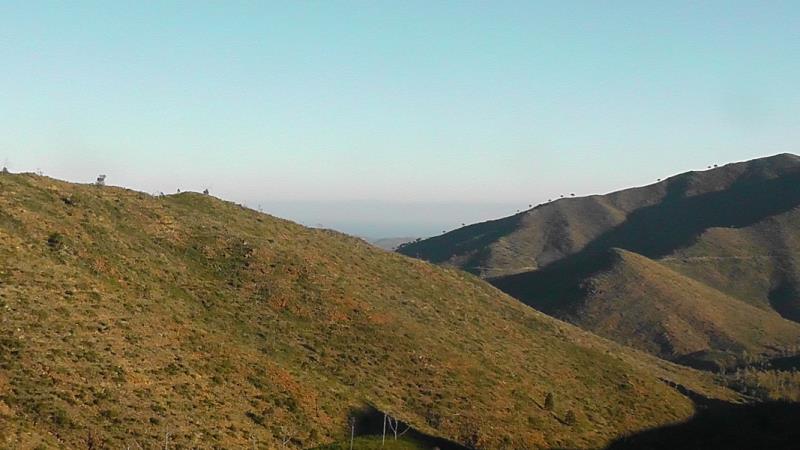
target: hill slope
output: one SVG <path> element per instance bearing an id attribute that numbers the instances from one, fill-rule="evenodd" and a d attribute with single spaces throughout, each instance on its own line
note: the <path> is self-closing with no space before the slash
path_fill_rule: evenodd
<path id="1" fill-rule="evenodd" d="M 695 237 L 710 227 L 741 227 L 751 225 L 767 217 L 788 211 L 800 204 L 800 156 L 782 154 L 777 156 L 728 165 L 708 171 L 684 173 L 649 186 L 624 190 L 606 195 L 561 199 L 506 218 L 467 226 L 442 235 L 406 245 L 399 249 L 400 253 L 440 264 L 458 267 L 485 277 L 495 277 L 537 269 L 582 251 L 603 251 L 612 247 L 626 248 L 649 257 L 663 256 L 692 242 Z"/>
<path id="2" fill-rule="evenodd" d="M 605 268 L 581 280 L 582 294 L 569 303 L 564 299 L 556 304 L 537 304 L 535 298 L 545 298 L 523 292 L 528 284 L 525 274 L 498 279 L 498 286 L 521 297 L 530 298 L 533 306 L 562 316 L 581 327 L 624 344 L 647 351 L 667 359 L 678 359 L 691 364 L 701 364 L 709 357 L 708 352 L 723 349 L 735 354 L 758 353 L 766 349 L 782 349 L 791 347 L 800 341 L 800 325 L 784 319 L 772 311 L 756 308 L 640 255 L 623 250 L 613 249 L 608 257 Z"/>
<path id="3" fill-rule="evenodd" d="M 694 244 L 661 259 L 663 263 L 676 270 L 762 309 L 771 309 L 794 322 L 800 322 L 800 208 L 795 208 L 787 212 L 770 217 L 751 226 L 740 228 L 711 228 L 700 235 Z"/>
<path id="4" fill-rule="evenodd" d="M 624 348 L 527 308 L 475 277 L 376 249 L 360 240 L 329 231 L 309 229 L 203 195 L 188 193 L 158 198 L 123 189 L 71 184 L 37 176 L 0 174 L 0 395 L 0 448 L 58 447 L 89 448 L 169 445 L 234 448 L 307 448 L 342 439 L 351 412 L 367 403 L 408 423 L 419 431 L 473 446 L 496 448 L 596 447 L 623 433 L 685 419 L 693 412 L 692 402 L 661 380 L 713 397 L 734 398 L 732 393 L 713 384 L 710 377 Z M 558 399 L 553 412 L 542 407 L 548 391 Z M 563 420 L 570 409 L 578 420 L 572 425 Z"/>
<path id="5" fill-rule="evenodd" d="M 476 225 L 401 248 L 402 253 L 422 256 L 445 265 L 454 265 L 489 278 L 493 284 L 530 305 L 598 333 L 672 359 L 682 359 L 696 352 L 753 352 L 773 355 L 800 342 L 800 326 L 783 319 L 800 319 L 799 268 L 795 256 L 800 250 L 800 157 L 785 154 L 700 172 L 688 172 L 647 187 L 626 190 L 602 196 L 560 200 L 512 217 Z M 629 252 L 613 252 L 616 247 Z"/>

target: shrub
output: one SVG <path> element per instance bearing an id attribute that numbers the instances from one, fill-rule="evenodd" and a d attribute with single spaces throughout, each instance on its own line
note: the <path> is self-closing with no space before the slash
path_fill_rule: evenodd
<path id="1" fill-rule="evenodd" d="M 265 417 L 261 415 L 255 413 L 251 411 L 249 411 L 244 414 L 249 418 L 255 423 L 263 426 L 265 423 Z"/>
<path id="2" fill-rule="evenodd" d="M 54 407 L 50 413 L 50 417 L 51 421 L 54 425 L 62 427 L 66 427 L 71 425 L 71 421 L 67 412 L 63 409 L 59 407 Z"/>
<path id="3" fill-rule="evenodd" d="M 0 369 L 9 369 L 13 363 L 16 363 L 19 358 L 21 350 L 21 346 L 18 340 L 10 337 L 0 336 Z"/>
<path id="4" fill-rule="evenodd" d="M 64 236 L 57 232 L 53 232 L 48 236 L 47 240 L 47 244 L 51 249 L 55 250 L 59 250 L 63 248 L 64 242 Z"/>
<path id="5" fill-rule="evenodd" d="M 544 408 L 547 410 L 551 411 L 555 409 L 555 403 L 554 396 L 553 392 L 548 392 L 548 393 L 545 398 L 544 404 Z"/>

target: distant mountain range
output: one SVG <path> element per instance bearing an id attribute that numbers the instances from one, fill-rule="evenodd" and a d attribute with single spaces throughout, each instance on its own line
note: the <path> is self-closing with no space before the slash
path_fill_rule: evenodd
<path id="1" fill-rule="evenodd" d="M 398 252 L 447 266 L 457 267 L 478 275 L 530 306 L 596 333 L 665 358 L 704 368 L 732 367 L 753 355 L 771 357 L 797 348 L 800 339 L 800 157 L 790 154 L 779 155 L 675 176 L 651 185 L 603 195 L 556 200 L 506 218 L 467 226 L 436 237 L 401 246 Z"/>

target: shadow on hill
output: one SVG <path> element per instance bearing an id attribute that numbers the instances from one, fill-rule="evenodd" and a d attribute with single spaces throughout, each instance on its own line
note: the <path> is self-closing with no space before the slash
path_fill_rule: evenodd
<path id="1" fill-rule="evenodd" d="M 612 267 L 617 257 L 612 250 L 594 254 L 580 253 L 552 263 L 538 270 L 491 279 L 487 280 L 506 293 L 543 312 L 548 313 L 558 312 L 562 315 L 570 313 L 578 300 L 584 296 L 585 292 L 583 281 L 594 274 L 608 269 Z"/>
<path id="2" fill-rule="evenodd" d="M 736 404 L 705 398 L 680 386 L 675 387 L 695 402 L 698 413 L 686 422 L 650 429 L 617 439 L 607 446 L 605 450 L 662 450 L 684 449 L 688 450 L 731 449 L 791 450 L 799 448 L 800 438 L 800 403 L 780 402 L 771 402 L 751 404 Z M 356 420 L 356 436 L 381 436 L 384 414 L 371 405 L 350 413 Z M 467 447 L 448 440 L 431 436 L 411 429 L 403 436 L 412 441 L 421 449 L 468 450 Z M 387 443 L 391 438 L 391 433 L 387 433 Z M 405 429 L 406 425 L 401 422 L 400 429 Z"/>
<path id="3" fill-rule="evenodd" d="M 747 227 L 768 217 L 788 211 L 800 204 L 800 171 L 793 171 L 781 177 L 767 180 L 744 177 L 725 190 L 686 197 L 689 173 L 671 180 L 667 194 L 661 203 L 639 209 L 630 214 L 625 222 L 603 234 L 588 244 L 582 251 L 535 271 L 495 278 L 488 280 L 502 290 L 530 305 L 547 312 L 558 310 L 563 313 L 575 306 L 568 303 L 583 296 L 582 280 L 607 268 L 609 264 L 609 249 L 622 248 L 652 258 L 658 258 L 690 245 L 706 230 L 713 227 Z"/>
<path id="4" fill-rule="evenodd" d="M 770 360 L 768 364 L 768 368 L 775 370 L 789 371 L 794 370 L 800 370 L 800 355 L 794 355 L 792 356 L 787 356 L 774 358 Z"/>
<path id="5" fill-rule="evenodd" d="M 470 261 L 479 261 L 475 254 L 484 250 L 493 242 L 504 236 L 517 230 L 524 214 L 520 213 L 505 218 L 474 224 L 457 229 L 443 235 L 430 238 L 422 241 L 401 246 L 396 250 L 403 255 L 419 258 L 435 263 L 441 263 L 448 260 L 452 256 L 456 254 L 463 254 L 472 255 Z M 467 262 L 462 269 L 472 272 L 478 272 L 477 262 Z"/>
<path id="6" fill-rule="evenodd" d="M 381 436 L 383 432 L 384 413 L 371 405 L 368 405 L 364 407 L 350 412 L 350 416 L 355 419 L 355 435 L 360 437 L 367 436 Z M 403 437 L 412 440 L 421 448 L 427 449 L 454 450 L 469 450 L 469 448 L 455 442 L 442 438 L 423 433 L 403 422 L 399 420 L 398 425 L 398 431 L 409 430 L 403 434 Z M 387 426 L 386 433 L 386 440 L 393 439 L 393 434 Z"/>
<path id="7" fill-rule="evenodd" d="M 586 251 L 593 252 L 614 247 L 620 247 L 653 258 L 665 256 L 677 249 L 691 245 L 704 230 L 713 227 L 745 227 L 756 223 L 767 217 L 788 211 L 800 204 L 800 172 L 793 172 L 781 177 L 767 180 L 745 178 L 736 182 L 726 190 L 691 196 L 686 196 L 688 176 L 679 177 L 670 183 L 666 196 L 659 204 L 639 209 L 630 214 L 625 222 L 597 238 L 586 247 Z"/>
<path id="8" fill-rule="evenodd" d="M 707 349 L 683 355 L 673 361 L 677 363 L 700 370 L 715 372 L 719 372 L 724 369 L 727 370 L 736 368 L 740 362 L 740 356 L 737 352 L 711 349 Z"/>
<path id="9" fill-rule="evenodd" d="M 618 439 L 608 446 L 605 450 L 619 450 L 646 449 L 651 450 L 670 449 L 754 449 L 771 450 L 800 448 L 800 403 L 775 402 L 741 405 L 716 401 L 699 406 L 700 410 L 693 418 L 683 423 L 648 430 Z"/>
<path id="10" fill-rule="evenodd" d="M 769 302 L 773 309 L 779 313 L 783 317 L 796 322 L 800 322 L 800 293 L 796 284 L 789 280 L 785 279 L 780 281 L 777 285 L 768 295 Z"/>

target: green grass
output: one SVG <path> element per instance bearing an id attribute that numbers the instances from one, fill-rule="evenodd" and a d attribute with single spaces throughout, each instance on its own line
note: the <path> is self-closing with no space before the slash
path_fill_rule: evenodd
<path id="1" fill-rule="evenodd" d="M 160 198 L 118 188 L 72 184 L 33 175 L 0 175 L 0 191 L 0 286 L 3 326 L 0 330 L 0 434 L 9 448 L 56 447 L 85 448 L 90 435 L 95 445 L 116 448 L 139 445 L 154 448 L 168 439 L 171 447 L 274 448 L 307 448 L 344 440 L 350 413 L 368 403 L 430 435 L 489 448 L 596 447 L 618 435 L 686 418 L 694 412 L 690 401 L 660 380 L 666 379 L 714 397 L 737 397 L 708 376 L 624 349 L 532 310 L 473 276 L 376 249 L 358 239 L 327 231 L 310 229 L 203 195 L 188 193 Z M 558 400 L 554 412 L 541 407 L 547 392 L 554 392 Z M 576 414 L 576 424 L 563 423 L 569 410 Z M 55 232 L 60 237 L 57 249 L 50 243 Z"/>
<path id="2" fill-rule="evenodd" d="M 384 442 L 380 436 L 371 436 L 369 437 L 357 437 L 352 441 L 352 450 L 430 450 L 430 448 L 419 442 L 404 438 L 399 438 L 396 440 L 390 436 Z M 351 442 L 347 440 L 317 447 L 315 450 L 351 450 Z"/>
<path id="3" fill-rule="evenodd" d="M 643 256 L 617 249 L 617 260 L 608 270 L 592 276 L 585 282 L 587 293 L 574 319 L 580 326 L 618 341 L 669 359 L 677 359 L 691 364 L 693 355 L 700 353 L 726 353 L 737 359 L 743 353 L 759 354 L 789 347 L 800 341 L 800 325 L 782 318 L 774 313 L 757 308 L 685 276 Z"/>

